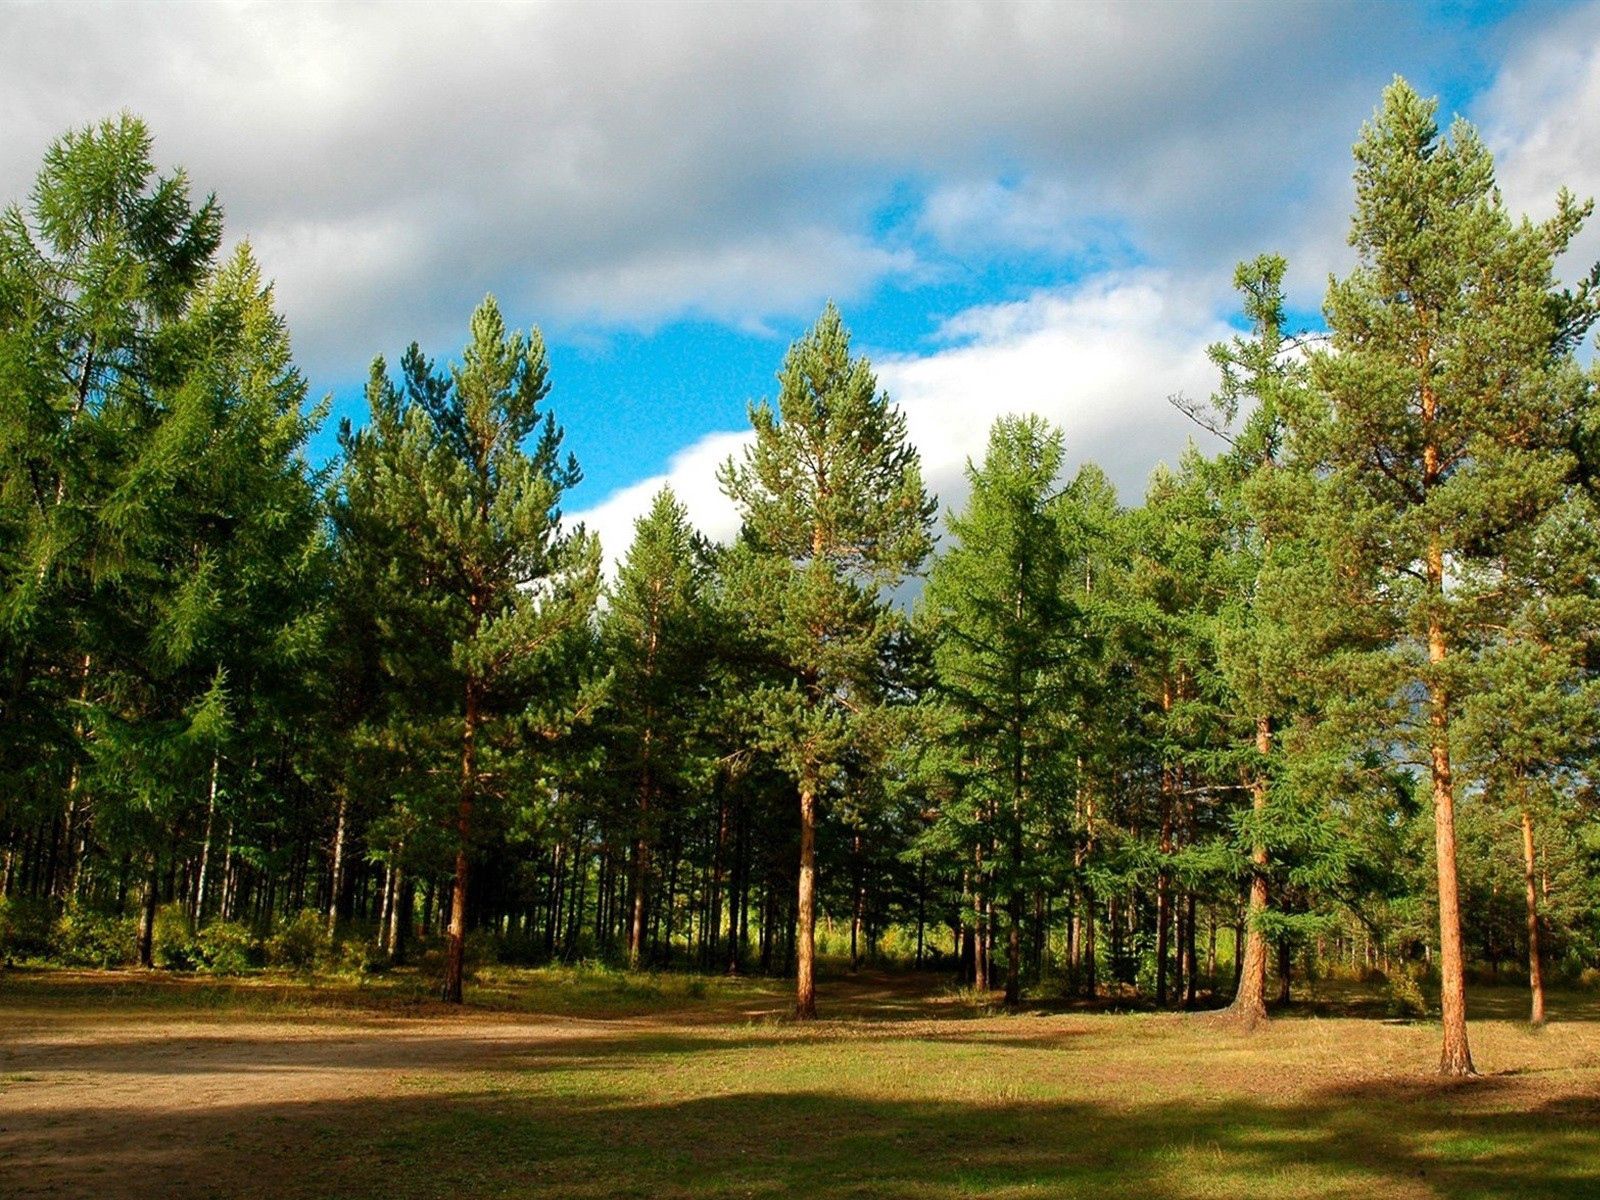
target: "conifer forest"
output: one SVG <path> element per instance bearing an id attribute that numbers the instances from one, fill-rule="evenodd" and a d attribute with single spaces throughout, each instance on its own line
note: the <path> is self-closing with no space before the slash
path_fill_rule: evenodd
<path id="1" fill-rule="evenodd" d="M 373 345 L 364 416 L 337 421 L 297 364 L 266 261 L 227 231 L 224 197 L 165 160 L 159 131 L 129 113 L 63 132 L 0 220 L 0 944 L 8 972 L 110 969 L 120 979 L 411 978 L 430 1013 L 469 1007 L 510 968 L 616 972 L 693 994 L 743 981 L 776 997 L 787 1030 L 842 1017 L 859 978 L 925 978 L 992 1011 L 1216 1011 L 1198 1038 L 1266 1038 L 1305 993 L 1364 987 L 1391 1019 L 1422 1020 L 1403 1069 L 1465 1077 L 1486 1069 L 1467 1010 L 1479 988 L 1513 996 L 1516 1020 L 1544 1025 L 1548 993 L 1600 984 L 1600 377 L 1593 365 L 1600 267 L 1566 283 L 1556 264 L 1592 216 L 1593 202 L 1561 191 L 1537 220 L 1504 203 L 1485 139 L 1397 78 L 1353 144 L 1354 207 L 1341 218 L 1357 265 L 1329 282 L 1316 320 L 1290 316 L 1284 256 L 1214 264 L 1237 288 L 1234 335 L 1211 346 L 1212 394 L 1170 396 L 1193 424 L 1191 448 L 1127 496 L 1048 420 L 1021 410 L 994 423 L 955 497 L 930 491 L 903 415 L 832 303 L 774 360 L 771 393 L 749 403 L 749 440 L 716 473 L 743 526 L 731 542 L 705 537 L 670 487 L 657 494 L 625 547 L 606 545 L 567 512 L 583 469 L 564 438 L 561 384 L 539 329 L 516 326 L 492 295 L 463 313 L 453 343 Z M 332 427 L 337 452 L 313 453 L 312 437 Z"/>

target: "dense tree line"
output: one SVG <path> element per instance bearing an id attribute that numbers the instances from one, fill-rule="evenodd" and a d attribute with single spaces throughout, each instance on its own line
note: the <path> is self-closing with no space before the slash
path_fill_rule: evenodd
<path id="1" fill-rule="evenodd" d="M 1019 1004 L 1029 990 L 1231 1009 L 1248 1026 L 1301 971 L 1432 972 L 1439 980 L 1446 1072 L 1471 1072 L 1463 996 L 1469 963 L 1526 969 L 1541 1022 L 1544 975 L 1600 967 L 1600 851 L 1593 792 L 1600 547 L 1595 536 L 1596 380 L 1574 357 L 1600 312 L 1596 278 L 1562 289 L 1554 268 L 1590 210 L 1564 194 L 1543 223 L 1507 212 L 1479 137 L 1397 81 L 1356 145 L 1355 270 L 1330 284 L 1320 332 L 1289 329 L 1279 257 L 1240 265 L 1241 333 L 1211 351 L 1220 380 L 1209 402 L 1177 401 L 1213 435 L 1127 506 L 1093 464 L 1066 478 L 1063 433 L 1026 414 L 998 421 L 941 538 L 904 421 L 831 306 L 782 360 L 776 400 L 751 406 L 754 441 L 719 477 L 744 522 L 732 545 L 711 544 L 669 490 L 656 498 L 609 582 L 597 541 L 561 512 L 581 470 L 563 448 L 541 336 L 510 329 L 492 298 L 473 313 L 460 359 L 440 365 L 417 346 L 371 368 L 366 422 L 342 427 L 336 459 L 314 466 L 305 448 L 327 407 L 310 404 L 271 292 L 247 245 L 223 258 L 221 206 L 154 168 L 148 131 L 130 116 L 64 136 L 49 152 L 31 196 L 0 219 L 0 867 L 7 952 L 217 963 L 267 941 L 290 960 L 347 946 L 368 967 L 425 955 L 455 1001 L 474 955 L 795 974 L 799 1017 L 816 1013 L 816 953 L 914 958 Z"/>

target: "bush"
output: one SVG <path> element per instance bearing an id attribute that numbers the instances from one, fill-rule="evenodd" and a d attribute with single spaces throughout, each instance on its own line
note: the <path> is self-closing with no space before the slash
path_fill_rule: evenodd
<path id="1" fill-rule="evenodd" d="M 380 973 L 388 969 L 391 964 L 386 951 L 374 941 L 361 938 L 351 938 L 330 947 L 330 960 L 337 971 L 342 974 L 359 976 Z"/>
<path id="2" fill-rule="evenodd" d="M 152 935 L 152 962 L 159 968 L 173 970 L 191 970 L 200 965 L 201 955 L 192 932 L 188 916 L 180 904 L 170 904 L 160 908 L 156 914 Z"/>
<path id="3" fill-rule="evenodd" d="M 249 927 L 239 923 L 218 920 L 211 923 L 199 931 L 193 942 L 200 965 L 208 971 L 219 974 L 238 974 L 257 964 L 259 946 Z"/>
<path id="4" fill-rule="evenodd" d="M 67 965 L 101 967 L 122 965 L 133 961 L 136 955 L 137 922 L 134 918 L 84 909 L 69 909 L 56 923 L 53 938 L 53 953 L 58 960 Z"/>
<path id="5" fill-rule="evenodd" d="M 479 967 L 496 965 L 501 962 L 501 940 L 497 932 L 489 929 L 469 930 L 465 936 L 463 950 L 465 967 L 472 969 Z"/>
<path id="6" fill-rule="evenodd" d="M 1427 1016 L 1427 1006 L 1417 978 L 1408 970 L 1400 968 L 1393 973 L 1386 984 L 1386 1014 L 1393 1018 L 1404 1019 L 1415 1019 Z"/>
<path id="7" fill-rule="evenodd" d="M 312 970 L 332 949 L 322 915 L 308 908 L 281 922 L 278 931 L 266 942 L 266 952 L 269 963 L 298 970 Z"/>
<path id="8" fill-rule="evenodd" d="M 49 901 L 16 898 L 8 899 L 0 898 L 0 957 L 6 960 L 47 957 L 52 951 L 53 913 Z"/>

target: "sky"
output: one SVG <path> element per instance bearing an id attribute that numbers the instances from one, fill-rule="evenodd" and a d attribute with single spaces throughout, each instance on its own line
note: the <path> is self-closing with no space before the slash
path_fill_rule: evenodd
<path id="1" fill-rule="evenodd" d="M 152 127 L 157 162 L 222 200 L 230 242 L 247 238 L 275 287 L 313 396 L 332 395 L 335 415 L 310 448 L 327 457 L 338 417 L 362 420 L 361 386 L 375 354 L 394 362 L 412 340 L 443 361 L 459 353 L 472 307 L 492 292 L 516 326 L 541 328 L 549 347 L 553 408 L 586 475 L 565 506 L 619 556 L 654 492 L 670 482 L 705 531 L 726 538 L 737 519 L 715 484 L 716 466 L 742 446 L 749 401 L 771 395 L 784 350 L 833 299 L 897 405 L 943 505 L 960 505 L 967 459 L 981 458 L 990 422 L 1008 412 L 1040 412 L 1065 430 L 1069 465 L 1098 461 L 1131 504 L 1158 462 L 1174 462 L 1194 430 L 1168 399 L 1208 395 L 1215 379 L 1204 349 L 1237 326 L 1233 265 L 1264 251 L 1285 254 L 1296 318 L 1314 327 L 1329 275 L 1349 269 L 1350 147 L 1395 74 L 1477 126 L 1495 152 L 1507 202 L 1537 217 L 1550 213 L 1558 187 L 1600 195 L 1600 3 L 1005 3 L 941 3 L 158 4 L 0 3 L 0 198 L 23 201 L 46 148 L 59 133 L 128 109 Z M 1600 256 L 1598 222 L 1562 264 L 1574 278 Z"/>

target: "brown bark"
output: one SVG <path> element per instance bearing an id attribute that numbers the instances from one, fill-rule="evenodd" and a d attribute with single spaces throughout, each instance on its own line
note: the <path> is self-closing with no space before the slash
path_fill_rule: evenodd
<path id="1" fill-rule="evenodd" d="M 1440 1073 L 1462 1076 L 1475 1074 L 1467 1035 L 1464 966 L 1454 820 L 1454 793 L 1449 742 L 1450 695 L 1442 680 L 1435 676 L 1429 679 L 1430 715 L 1430 761 L 1434 807 L 1440 935 L 1441 1002 L 1443 1034 L 1440 1062 Z M 1448 647 L 1445 631 L 1437 612 L 1431 612 L 1428 621 L 1429 664 L 1437 669 L 1447 659 Z M 1427 568 L 1434 600 L 1442 599 L 1443 557 L 1437 537 L 1429 544 Z"/>
<path id="2" fill-rule="evenodd" d="M 858 971 L 861 964 L 859 949 L 859 943 L 864 914 L 865 887 L 863 875 L 861 834 L 857 831 L 853 836 L 852 846 L 853 872 L 853 895 L 850 939 L 851 965 L 852 972 Z"/>
<path id="3" fill-rule="evenodd" d="M 1252 867 L 1245 947 L 1236 995 L 1229 1012 L 1246 1028 L 1251 1028 L 1266 1020 L 1267 941 L 1261 926 L 1268 904 L 1266 869 L 1268 861 L 1267 848 L 1258 835 L 1252 849 Z M 1258 823 L 1264 813 L 1267 801 L 1267 782 L 1263 766 L 1252 781 L 1252 808 Z M 1256 749 L 1263 757 L 1271 751 L 1271 718 L 1262 716 L 1257 718 Z"/>
<path id="4" fill-rule="evenodd" d="M 458 840 L 447 945 L 446 970 L 441 998 L 448 1003 L 461 1003 L 464 971 L 464 941 L 466 929 L 467 890 L 469 879 L 469 850 L 472 814 L 476 788 L 476 735 L 479 718 L 479 699 L 476 684 L 469 681 L 467 686 L 462 751 L 462 769 L 461 790 L 456 823 Z"/>
<path id="5" fill-rule="evenodd" d="M 1443 1033 L 1440 1073 L 1462 1076 L 1476 1074 L 1467 1038 L 1464 967 L 1454 821 L 1454 793 L 1449 743 L 1451 697 L 1441 671 L 1450 651 L 1441 611 L 1444 600 L 1444 558 L 1441 532 L 1433 528 L 1426 548 L 1427 636 L 1430 673 L 1427 681 L 1430 731 L 1430 765 L 1435 816 L 1435 839 L 1440 935 L 1441 1001 Z M 1438 398 L 1430 377 L 1432 363 L 1430 343 L 1424 338 L 1419 352 L 1421 413 L 1423 429 L 1423 496 L 1441 483 L 1443 467 L 1435 426 L 1438 414 Z"/>
<path id="6" fill-rule="evenodd" d="M 1157 876 L 1157 1005 L 1166 1006 L 1168 998 L 1169 959 L 1170 948 L 1169 929 L 1172 920 L 1171 885 L 1167 862 L 1173 851 L 1173 796 L 1176 786 L 1173 767 L 1163 764 L 1160 787 L 1160 840 L 1161 864 Z M 1163 713 L 1170 713 L 1174 699 L 1169 679 L 1163 683 L 1161 705 Z"/>
<path id="7" fill-rule="evenodd" d="M 158 863 L 156 857 L 152 856 L 146 883 L 140 920 L 137 931 L 137 951 L 139 964 L 147 969 L 153 966 L 153 930 L 157 906 L 158 886 Z"/>
<path id="8" fill-rule="evenodd" d="M 647 767 L 641 786 L 639 802 L 640 833 L 635 842 L 632 869 L 632 901 L 628 945 L 628 960 L 630 968 L 637 969 L 641 962 L 646 922 L 646 898 L 649 868 L 649 847 L 644 830 L 650 807 L 650 781 Z"/>
<path id="9" fill-rule="evenodd" d="M 816 1016 L 814 966 L 815 954 L 815 855 L 816 783 L 809 773 L 803 776 L 800 787 L 800 808 L 801 818 L 796 943 L 796 999 L 795 1016 L 797 1020 L 813 1020 Z"/>
<path id="10" fill-rule="evenodd" d="M 1542 971 L 1538 909 L 1538 895 L 1534 833 L 1531 810 L 1524 808 L 1521 814 L 1521 824 L 1524 855 L 1526 911 L 1531 1001 L 1530 1023 L 1541 1027 L 1546 1021 L 1544 985 Z"/>

